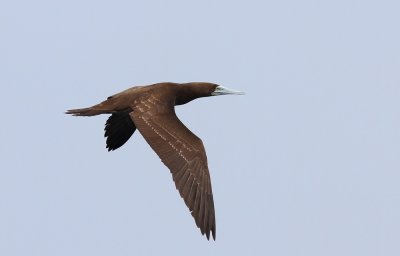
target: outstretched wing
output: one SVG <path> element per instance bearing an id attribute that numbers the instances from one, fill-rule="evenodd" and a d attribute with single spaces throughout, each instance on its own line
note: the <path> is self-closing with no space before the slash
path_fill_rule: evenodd
<path id="1" fill-rule="evenodd" d="M 196 224 L 200 229 L 202 234 L 206 234 L 208 240 L 210 236 L 210 231 L 215 241 L 216 231 L 215 214 L 211 184 L 207 161 L 206 153 L 202 141 L 187 128 L 178 118 L 175 113 L 173 104 L 161 101 L 156 96 L 152 95 L 151 96 L 136 100 L 134 105 L 132 106 L 133 110 L 130 114 L 133 121 L 137 128 L 151 147 L 156 152 L 163 162 L 171 171 L 176 187 L 195 220 Z"/>

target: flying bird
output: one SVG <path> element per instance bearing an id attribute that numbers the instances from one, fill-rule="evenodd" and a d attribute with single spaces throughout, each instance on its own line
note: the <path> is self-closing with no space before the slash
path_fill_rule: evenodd
<path id="1" fill-rule="evenodd" d="M 205 149 L 201 140 L 186 127 L 177 117 L 174 106 L 185 104 L 197 98 L 212 96 L 232 94 L 244 94 L 243 92 L 235 91 L 216 84 L 204 82 L 194 82 L 181 84 L 166 82 L 143 86 L 136 86 L 111 96 L 99 104 L 87 108 L 67 110 L 66 114 L 71 114 L 75 116 L 92 116 L 102 114 L 111 114 L 105 125 L 106 148 L 110 151 L 115 150 L 125 144 L 137 129 L 171 172 L 176 187 L 195 220 L 197 226 L 209 241 L 211 231 L 214 241 L 216 237 L 216 230 L 215 211 L 210 177 Z"/>

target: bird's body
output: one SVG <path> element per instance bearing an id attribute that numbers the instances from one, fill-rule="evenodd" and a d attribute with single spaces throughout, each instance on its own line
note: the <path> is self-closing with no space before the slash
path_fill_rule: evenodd
<path id="1" fill-rule="evenodd" d="M 160 83 L 152 85 L 133 87 L 109 97 L 104 101 L 89 108 L 69 110 L 65 113 L 77 116 L 90 116 L 102 114 L 112 114 L 106 122 L 105 131 L 106 143 L 109 151 L 117 149 L 131 137 L 137 128 L 148 143 L 170 170 L 177 189 L 184 200 L 202 233 L 209 237 L 211 232 L 215 240 L 216 233 L 215 214 L 210 178 L 205 150 L 202 141 L 187 128 L 178 118 L 175 113 L 174 106 L 184 104 L 200 97 L 228 94 L 242 94 L 211 83 L 188 83 L 184 84 L 170 83 Z"/>

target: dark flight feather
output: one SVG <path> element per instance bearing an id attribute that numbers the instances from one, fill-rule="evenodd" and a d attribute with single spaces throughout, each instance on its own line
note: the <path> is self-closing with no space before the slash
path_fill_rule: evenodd
<path id="1" fill-rule="evenodd" d="M 108 148 L 108 151 L 115 150 L 125 144 L 133 134 L 135 132 L 136 128 L 129 115 L 129 113 L 125 112 L 119 112 L 111 115 L 108 119 L 105 126 L 105 132 L 104 137 L 107 137 L 106 142 L 106 148 Z"/>

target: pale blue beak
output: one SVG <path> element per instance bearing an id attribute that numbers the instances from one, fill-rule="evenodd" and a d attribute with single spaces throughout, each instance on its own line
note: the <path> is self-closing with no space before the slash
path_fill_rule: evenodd
<path id="1" fill-rule="evenodd" d="M 246 93 L 239 91 L 234 90 L 221 86 L 217 86 L 214 91 L 214 92 L 211 93 L 212 96 L 225 95 L 243 95 Z"/>

